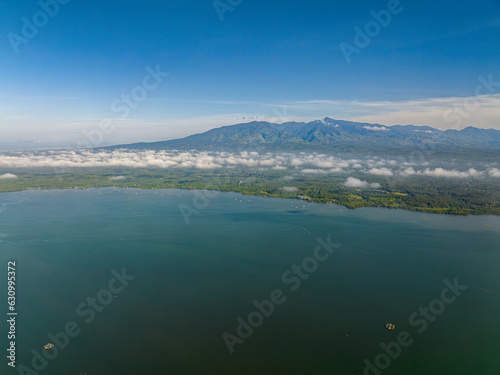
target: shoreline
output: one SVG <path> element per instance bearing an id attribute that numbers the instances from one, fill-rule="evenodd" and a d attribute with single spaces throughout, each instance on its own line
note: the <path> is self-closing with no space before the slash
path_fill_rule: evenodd
<path id="1" fill-rule="evenodd" d="M 334 201 L 325 201 L 325 199 L 316 199 L 308 197 L 300 197 L 300 193 L 295 196 L 285 196 L 278 194 L 267 194 L 255 192 L 240 191 L 236 189 L 203 189 L 195 187 L 183 187 L 179 186 L 165 187 L 152 187 L 110 184 L 108 185 L 101 185 L 81 187 L 77 186 L 69 187 L 31 187 L 6 190 L 0 190 L 0 194 L 5 193 L 13 193 L 29 191 L 44 190 L 86 190 L 104 188 L 129 189 L 148 190 L 167 190 L 202 191 L 216 191 L 220 193 L 227 192 L 237 193 L 246 196 L 255 196 L 267 198 L 298 200 L 304 202 L 327 205 L 332 204 L 349 210 L 353 210 L 364 208 L 381 208 L 393 210 L 401 210 L 426 214 L 446 215 L 467 217 L 468 216 L 491 216 L 498 217 L 500 214 L 475 212 L 463 213 L 445 212 L 445 209 L 439 208 L 427 208 L 407 206 L 403 205 L 397 206 L 388 206 L 372 204 L 367 204 L 370 202 L 360 202 L 354 198 L 351 202 L 357 205 L 341 204 Z"/>

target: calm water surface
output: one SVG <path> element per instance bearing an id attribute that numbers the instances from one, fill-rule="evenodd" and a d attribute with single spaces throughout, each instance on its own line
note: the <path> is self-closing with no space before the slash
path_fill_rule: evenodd
<path id="1" fill-rule="evenodd" d="M 0 194 L 0 280 L 6 280 L 7 260 L 17 261 L 17 365 L 32 367 L 33 350 L 39 354 L 50 340 L 47 334 L 61 332 L 68 322 L 74 322 L 81 331 L 38 373 L 43 374 L 261 374 L 363 374 L 367 361 L 388 367 L 381 374 L 500 374 L 500 217 L 458 217 L 369 208 L 352 211 L 336 206 L 224 193 L 208 199 L 208 206 L 192 216 L 187 224 L 178 207 L 194 207 L 194 191 L 111 189 L 29 191 Z M 256 309 L 252 302 L 266 300 L 274 289 L 282 290 L 285 300 L 251 335 L 235 345 L 232 355 L 223 339 L 224 332 L 237 335 L 238 317 L 245 319 Z M 318 237 L 342 244 L 293 291 L 294 283 L 284 283 L 281 275 L 314 254 Z M 77 313 L 76 308 L 108 287 L 113 270 L 136 276 L 121 292 L 100 297 L 108 302 L 88 324 L 89 314 Z M 405 331 L 412 343 L 391 357 L 380 356 L 382 343 L 388 345 Z M 467 286 L 450 304 L 439 303 L 445 280 L 454 281 Z M 410 316 L 430 304 L 438 313 L 425 320 L 428 327 L 410 321 Z M 18 374 L 3 358 L 1 374 Z M 3 322 L 1 348 L 7 349 L 6 321 Z M 388 321 L 396 325 L 394 332 L 384 329 Z M 5 286 L 1 298 L 7 299 Z M 378 374 L 373 368 L 365 373 Z"/>

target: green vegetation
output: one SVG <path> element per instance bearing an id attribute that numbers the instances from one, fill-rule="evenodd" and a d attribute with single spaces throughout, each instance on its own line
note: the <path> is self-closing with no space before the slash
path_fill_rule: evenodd
<path id="1" fill-rule="evenodd" d="M 0 192 L 34 189 L 56 189 L 106 187 L 112 186 L 151 189 L 165 188 L 202 189 L 239 192 L 248 195 L 258 195 L 283 198 L 298 198 L 320 203 L 335 203 L 349 208 L 372 207 L 398 208 L 424 212 L 460 215 L 479 214 L 500 215 L 500 185 L 493 179 L 442 179 L 427 177 L 417 177 L 386 180 L 382 178 L 374 179 L 370 177 L 370 182 L 377 182 L 381 184 L 381 189 L 360 189 L 343 187 L 346 176 L 305 175 L 290 171 L 268 172 L 258 172 L 243 169 L 225 170 L 178 169 L 172 170 L 149 169 L 76 169 L 56 175 L 52 169 L 20 169 L 7 171 L 18 175 L 17 179 L 0 180 Z M 119 180 L 110 180 L 110 177 L 125 176 Z M 368 175 L 354 176 L 366 180 Z"/>

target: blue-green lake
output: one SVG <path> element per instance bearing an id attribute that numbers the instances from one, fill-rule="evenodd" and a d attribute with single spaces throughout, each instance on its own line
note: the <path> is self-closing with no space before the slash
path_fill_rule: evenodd
<path id="1" fill-rule="evenodd" d="M 311 204 L 305 201 L 266 198 L 229 193 L 211 194 L 203 200 L 195 191 L 122 189 L 109 188 L 81 190 L 35 190 L 0 194 L 0 268 L 4 320 L 0 337 L 2 350 L 7 354 L 7 261 L 16 261 L 16 369 L 10 367 L 4 354 L 1 374 L 18 374 L 22 365 L 32 369 L 33 352 L 55 357 L 39 361 L 39 374 L 181 374 L 327 374 L 332 375 L 371 374 L 461 374 L 500 374 L 500 216 L 461 217 L 372 208 L 350 210 L 334 205 Z M 253 301 L 269 300 L 276 289 L 281 292 L 279 304 L 273 304 L 269 316 L 253 314 L 255 328 L 244 338 L 238 336 L 238 325 L 257 309 Z M 61 332 L 72 321 L 74 335 L 56 352 L 42 347 L 52 341 L 48 334 Z M 227 333 L 239 339 L 230 350 L 222 335 Z M 88 312 L 87 298 L 97 299 L 93 320 Z M 124 269 L 131 279 L 121 284 L 115 276 Z M 317 246 L 328 239 L 336 245 L 328 251 Z M 395 323 L 395 330 L 386 330 L 385 323 Z M 406 345 L 390 345 L 402 337 Z M 302 268 L 301 276 L 294 272 L 294 265 Z M 392 358 L 382 347 L 392 348 Z"/>

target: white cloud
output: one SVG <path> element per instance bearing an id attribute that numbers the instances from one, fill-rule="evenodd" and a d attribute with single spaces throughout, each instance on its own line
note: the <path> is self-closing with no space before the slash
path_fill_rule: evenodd
<path id="1" fill-rule="evenodd" d="M 400 175 L 406 177 L 414 175 L 426 176 L 442 178 L 477 178 L 483 176 L 484 172 L 471 168 L 466 171 L 460 171 L 455 169 L 451 169 L 451 170 L 440 167 L 434 168 L 436 169 L 427 168 L 424 170 L 416 170 L 410 167 L 403 170 L 399 172 Z M 490 175 L 492 175 L 490 170 Z"/>
<path id="2" fill-rule="evenodd" d="M 492 177 L 499 177 L 500 179 L 500 169 L 496 168 L 494 168 L 489 171 L 489 175 Z"/>
<path id="3" fill-rule="evenodd" d="M 373 168 L 368 171 L 368 173 L 376 175 L 385 176 L 392 176 L 393 174 L 393 173 L 389 168 L 385 168 L 385 167 L 383 168 Z"/>
<path id="4" fill-rule="evenodd" d="M 408 168 L 404 169 L 404 170 L 400 172 L 400 175 L 407 177 L 408 176 L 415 175 L 417 172 L 412 168 Z"/>
<path id="5" fill-rule="evenodd" d="M 365 126 L 362 128 L 372 131 L 386 131 L 390 130 L 390 129 L 383 126 L 380 127 L 376 126 Z"/>
<path id="6" fill-rule="evenodd" d="M 484 174 L 471 167 L 468 171 L 459 171 L 454 169 L 452 170 L 448 170 L 441 168 L 436 168 L 432 170 L 428 168 L 423 171 L 423 175 L 436 177 L 457 178 L 467 178 L 478 177 Z"/>
<path id="7" fill-rule="evenodd" d="M 6 174 L 0 175 L 0 179 L 16 179 L 17 177 L 18 176 L 13 174 L 7 173 Z"/>
<path id="8" fill-rule="evenodd" d="M 346 187 L 361 188 L 380 188 L 380 184 L 378 183 L 370 183 L 366 181 L 358 179 L 353 177 L 348 177 L 344 184 Z"/>
<path id="9" fill-rule="evenodd" d="M 328 172 L 331 173 L 345 173 L 345 170 L 343 168 L 337 167 L 335 168 L 329 169 Z"/>

